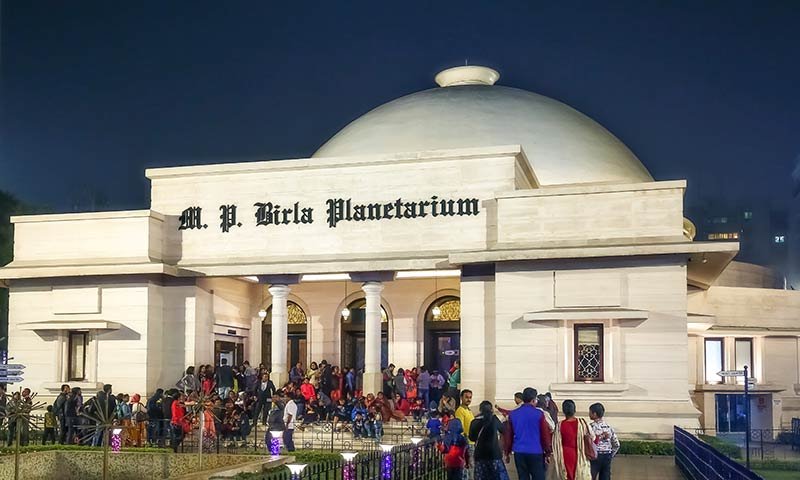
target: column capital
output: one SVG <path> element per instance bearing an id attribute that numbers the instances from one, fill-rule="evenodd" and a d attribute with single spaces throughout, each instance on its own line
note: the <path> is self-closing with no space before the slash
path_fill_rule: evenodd
<path id="1" fill-rule="evenodd" d="M 379 294 L 383 291 L 384 287 L 383 282 L 366 282 L 362 284 L 362 290 L 367 294 Z"/>
<path id="2" fill-rule="evenodd" d="M 288 285 L 280 284 L 272 284 L 268 289 L 269 293 L 276 298 L 287 298 L 291 289 Z"/>

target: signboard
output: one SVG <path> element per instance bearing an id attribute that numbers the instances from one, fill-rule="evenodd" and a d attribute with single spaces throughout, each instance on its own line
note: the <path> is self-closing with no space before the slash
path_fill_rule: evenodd
<path id="1" fill-rule="evenodd" d="M 18 383 L 23 382 L 23 378 L 21 377 L 15 376 L 7 377 L 4 376 L 0 377 L 0 383 L 4 383 L 8 384 L 13 383 Z"/>
<path id="2" fill-rule="evenodd" d="M 19 364 L 4 364 L 0 365 L 0 371 L 9 370 L 23 370 L 25 367 L 25 365 Z"/>
<path id="3" fill-rule="evenodd" d="M 729 370 L 725 371 L 720 371 L 716 374 L 722 377 L 731 377 L 744 376 L 746 371 L 742 370 Z"/>

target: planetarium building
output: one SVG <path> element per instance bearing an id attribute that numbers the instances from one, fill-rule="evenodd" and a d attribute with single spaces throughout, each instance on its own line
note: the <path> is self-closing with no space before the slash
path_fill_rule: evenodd
<path id="1" fill-rule="evenodd" d="M 266 363 L 277 381 L 285 381 L 291 364 L 322 360 L 363 371 L 364 391 L 378 391 L 382 364 L 447 369 L 457 357 L 462 365 L 462 388 L 472 388 L 476 397 L 510 405 L 514 393 L 529 385 L 552 393 L 555 400 L 575 399 L 581 412 L 599 400 L 624 436 L 671 437 L 673 425 L 737 430 L 742 403 L 741 384 L 716 372 L 749 364 L 755 376 L 754 427 L 779 428 L 800 410 L 798 369 L 800 293 L 776 289 L 767 270 L 733 262 L 738 243 L 693 241 L 694 227 L 683 215 L 686 181 L 656 181 L 631 151 L 604 127 L 561 102 L 525 91 L 494 84 L 500 75 L 484 67 L 457 67 L 435 76 L 439 87 L 405 96 L 376 108 L 342 129 L 310 158 L 153 169 L 144 172 L 151 183 L 151 206 L 146 210 L 14 217 L 15 258 L 0 274 L 10 292 L 10 354 L 26 366 L 25 387 L 54 396 L 63 382 L 92 391 L 109 382 L 116 391 L 145 394 L 173 385 L 187 366 L 220 361 Z"/>

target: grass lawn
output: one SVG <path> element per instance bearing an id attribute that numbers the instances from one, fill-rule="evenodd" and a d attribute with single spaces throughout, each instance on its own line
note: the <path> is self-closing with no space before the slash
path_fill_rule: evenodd
<path id="1" fill-rule="evenodd" d="M 800 474 L 796 471 L 790 471 L 768 470 L 755 470 L 755 472 L 762 476 L 766 480 L 796 480 Z"/>

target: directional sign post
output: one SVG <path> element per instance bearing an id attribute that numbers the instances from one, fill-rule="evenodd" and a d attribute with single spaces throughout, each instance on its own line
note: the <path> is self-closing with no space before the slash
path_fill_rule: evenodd
<path id="1" fill-rule="evenodd" d="M 746 413 L 746 433 L 745 437 L 746 445 L 746 465 L 749 470 L 750 468 L 750 429 L 751 425 L 750 416 L 750 406 L 749 389 L 755 386 L 756 379 L 749 376 L 748 370 L 748 366 L 744 366 L 744 370 L 725 370 L 717 372 L 717 375 L 721 377 L 744 377 L 745 415 Z"/>
<path id="2" fill-rule="evenodd" d="M 19 364 L 0 364 L 0 383 L 10 384 L 15 383 L 19 383 L 23 381 L 22 375 L 24 374 L 25 365 Z"/>

